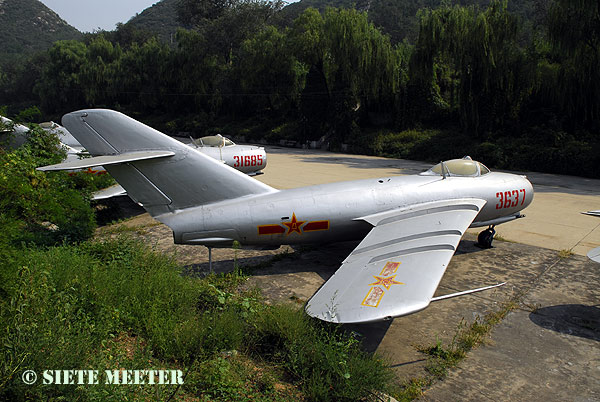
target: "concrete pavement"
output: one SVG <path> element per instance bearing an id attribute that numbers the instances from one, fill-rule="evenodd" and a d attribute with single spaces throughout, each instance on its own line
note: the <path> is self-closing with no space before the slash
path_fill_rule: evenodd
<path id="1" fill-rule="evenodd" d="M 489 400 L 600 401 L 600 266 L 583 256 L 592 248 L 600 246 L 600 218 L 581 215 L 581 211 L 600 209 L 600 180 L 532 173 L 528 173 L 536 192 L 532 205 L 525 210 L 526 218 L 496 227 L 499 234 L 510 242 L 496 241 L 493 249 L 483 250 L 474 246 L 476 229 L 465 235 L 441 282 L 436 296 L 506 281 L 508 285 L 494 290 L 433 303 L 424 311 L 388 322 L 349 328 L 361 334 L 365 348 L 385 356 L 400 382 L 426 375 L 427 356 L 418 351 L 418 345 L 450 344 L 458 330 L 486 314 L 498 311 L 506 301 L 516 298 L 520 306 L 494 328 L 490 339 L 482 346 L 470 352 L 466 359 L 443 380 L 438 382 L 425 392 L 423 399 L 435 401 L 461 400 Z M 286 246 L 277 250 L 263 251 L 213 249 L 214 268 L 218 271 L 232 270 L 235 261 L 241 265 L 256 266 L 247 286 L 259 286 L 268 301 L 304 302 L 331 276 L 357 243 L 341 243 L 294 250 Z M 287 188 L 337 181 L 418 173 L 432 166 L 427 163 L 316 151 L 267 147 L 268 165 L 260 180 L 277 188 Z M 173 245 L 170 230 L 144 214 L 124 223 L 139 228 L 150 244 L 160 251 L 171 253 L 193 274 L 208 271 L 206 247 Z M 575 255 L 560 258 L 558 251 L 572 249 Z"/>

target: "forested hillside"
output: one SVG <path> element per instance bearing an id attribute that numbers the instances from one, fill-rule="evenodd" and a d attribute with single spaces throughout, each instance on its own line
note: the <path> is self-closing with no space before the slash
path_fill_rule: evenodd
<path id="1" fill-rule="evenodd" d="M 530 35 L 523 35 L 527 22 L 509 9 L 508 2 L 492 1 L 488 7 L 448 5 L 418 11 L 418 34 L 413 45 L 405 41 L 395 43 L 371 21 L 367 12 L 351 9 L 305 10 L 286 27 L 282 27 L 282 2 L 180 0 L 175 4 L 178 22 L 191 28 L 178 30 L 172 47 L 127 23 L 115 31 L 87 35 L 83 41 L 58 41 L 49 51 L 17 73 L 5 76 L 0 91 L 0 102 L 16 112 L 16 106 L 40 105 L 46 114 L 56 119 L 65 112 L 86 107 L 105 107 L 117 109 L 171 133 L 186 132 L 197 136 L 216 131 L 254 141 L 278 142 L 283 139 L 301 144 L 314 141 L 334 149 L 435 161 L 469 154 L 494 167 L 600 176 L 600 29 L 598 3 L 591 0 L 557 0 L 537 17 L 540 21 Z"/>
<path id="2" fill-rule="evenodd" d="M 35 0 L 0 0 L 0 36 L 1 40 L 0 55 L 0 62 L 19 54 L 31 54 L 37 51 L 49 49 L 55 40 L 76 39 L 81 38 L 81 33 L 75 28 L 69 25 L 56 14 L 39 1 Z"/>
<path id="3" fill-rule="evenodd" d="M 175 37 L 178 27 L 190 28 L 185 26 L 178 21 L 176 7 L 178 0 L 163 0 L 156 3 L 130 19 L 126 24 L 131 28 L 142 31 L 146 31 L 158 36 L 159 39 L 165 43 L 172 45 L 176 43 Z"/>
<path id="4" fill-rule="evenodd" d="M 442 0 L 301 0 L 284 7 L 282 14 L 285 21 L 291 22 L 306 9 L 311 7 L 324 11 L 327 7 L 352 8 L 367 12 L 369 20 L 384 33 L 389 35 L 393 43 L 406 39 L 411 43 L 415 43 L 418 37 L 419 29 L 419 22 L 418 11 L 422 9 L 434 9 L 439 7 L 445 2 Z M 528 35 L 543 19 L 551 0 L 512 0 L 507 3 L 508 11 L 520 18 Z M 477 6 L 484 10 L 490 4 L 491 0 L 458 0 L 450 3 L 465 6 Z"/>
<path id="5" fill-rule="evenodd" d="M 442 5 L 442 0 L 302 0 L 288 4 L 283 7 L 276 23 L 279 27 L 288 26 L 305 10 L 310 7 L 324 12 L 328 7 L 354 9 L 367 12 L 368 19 L 384 33 L 390 36 L 392 43 L 400 42 L 405 39 L 414 44 L 418 36 L 419 24 L 418 10 L 425 8 L 433 9 Z M 177 9 L 179 0 L 163 0 L 153 5 L 131 19 L 127 24 L 137 29 L 147 31 L 159 36 L 162 41 L 172 44 L 174 34 L 179 27 L 185 27 L 177 17 Z M 539 27 L 545 16 L 551 0 L 513 0 L 508 2 L 508 10 L 520 18 L 523 24 L 525 35 L 530 36 L 535 27 Z M 460 0 L 451 3 L 465 6 L 476 5 L 483 9 L 490 5 L 490 0 Z"/>

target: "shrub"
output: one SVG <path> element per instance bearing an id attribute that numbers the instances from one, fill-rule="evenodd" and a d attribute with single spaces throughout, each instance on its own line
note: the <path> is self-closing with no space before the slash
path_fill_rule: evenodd
<path id="1" fill-rule="evenodd" d="M 385 389 L 392 375 L 383 360 L 375 356 L 368 355 L 360 349 L 359 343 L 352 335 L 342 332 L 338 326 L 328 325 L 307 316 L 303 311 L 288 305 L 276 305 L 260 313 L 255 322 L 256 332 L 253 339 L 254 351 L 284 366 L 289 373 L 299 382 L 304 392 L 310 401 L 350 401 L 365 400 L 372 396 L 373 391 Z"/>
<path id="2" fill-rule="evenodd" d="M 7 225 L 8 230 L 0 234 L 0 244 L 17 244 L 21 242 L 34 242 L 40 244 L 53 244 L 63 241 L 81 241 L 91 236 L 95 227 L 95 223 L 93 211 L 85 195 L 88 190 L 77 186 L 77 182 L 71 179 L 66 173 L 60 172 L 46 174 L 34 169 L 43 165 L 59 163 L 65 155 L 56 136 L 33 126 L 28 135 L 27 141 L 23 146 L 11 151 L 0 150 L 0 223 Z"/>

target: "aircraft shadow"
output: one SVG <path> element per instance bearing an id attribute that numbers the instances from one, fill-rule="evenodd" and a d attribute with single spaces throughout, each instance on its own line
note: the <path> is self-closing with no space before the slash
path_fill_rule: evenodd
<path id="1" fill-rule="evenodd" d="M 343 329 L 348 333 L 354 334 L 357 339 L 361 342 L 362 350 L 368 353 L 375 353 L 382 341 L 391 325 L 394 320 L 385 321 L 363 324 L 347 324 L 343 325 Z"/>
<path id="2" fill-rule="evenodd" d="M 486 251 L 486 249 L 479 246 L 476 240 L 471 240 L 463 238 L 459 243 L 455 252 L 455 255 L 470 254 L 479 252 Z M 494 248 L 493 244 L 491 248 Z"/>
<path id="3" fill-rule="evenodd" d="M 246 274 L 252 276 L 256 275 L 285 274 L 308 272 L 315 272 L 325 281 L 331 277 L 340 266 L 342 262 L 359 242 L 343 242 L 317 246 L 292 246 L 293 252 L 274 255 L 269 254 L 237 258 L 213 259 L 212 270 L 217 273 L 225 273 L 233 271 L 237 265 Z M 185 274 L 204 276 L 208 274 L 210 270 L 208 260 L 204 262 L 192 264 L 185 266 Z"/>
<path id="4" fill-rule="evenodd" d="M 302 272 L 299 270 L 289 271 L 289 270 L 273 272 L 266 272 L 271 267 L 270 261 L 275 257 L 272 255 L 264 255 L 264 256 L 242 257 L 244 258 L 212 260 L 212 272 L 217 273 L 226 273 L 233 272 L 238 267 L 247 275 L 258 275 L 272 273 L 279 273 L 281 274 L 293 272 Z M 184 266 L 183 275 L 190 276 L 204 277 L 211 272 L 211 267 L 208 261 L 204 262 L 191 264 Z M 289 253 L 289 258 L 294 258 L 293 253 Z M 305 269 L 306 272 L 314 270 L 311 269 Z"/>
<path id="5" fill-rule="evenodd" d="M 337 270 L 345 259 L 359 243 L 358 241 L 343 242 L 319 245 L 303 246 L 292 246 L 293 252 L 279 255 L 268 254 L 256 256 L 220 259 L 213 259 L 212 270 L 217 273 L 224 273 L 233 271 L 236 265 L 242 269 L 249 276 L 260 275 L 314 272 L 319 275 L 325 283 Z M 468 254 L 485 251 L 476 245 L 476 241 L 462 238 L 455 254 Z M 185 274 L 204 276 L 210 272 L 208 260 L 206 262 L 196 263 L 185 266 Z"/>
<path id="6" fill-rule="evenodd" d="M 120 196 L 96 202 L 95 206 L 96 212 L 96 220 L 98 226 L 104 226 L 118 220 L 131 218 L 146 213 L 145 209 L 132 201 L 131 198 L 125 195 L 126 196 Z"/>
<path id="7" fill-rule="evenodd" d="M 565 334 L 571 335 L 593 340 L 600 341 L 600 308 L 597 306 L 589 306 L 578 304 L 567 304 L 561 305 L 550 306 L 538 309 L 534 312 L 530 313 L 529 317 L 532 322 L 541 327 Z"/>

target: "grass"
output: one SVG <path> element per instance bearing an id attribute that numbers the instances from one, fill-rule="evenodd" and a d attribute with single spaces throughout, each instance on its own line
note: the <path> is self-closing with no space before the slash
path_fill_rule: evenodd
<path id="1" fill-rule="evenodd" d="M 99 231 L 102 236 L 116 235 L 126 233 L 135 233 L 141 236 L 148 234 L 148 229 L 161 225 L 161 223 L 157 221 L 150 223 L 142 225 L 133 225 L 133 226 L 122 224 L 121 223 L 125 221 L 124 219 L 117 222 L 113 222 L 111 225 L 105 226 Z"/>
<path id="2" fill-rule="evenodd" d="M 422 396 L 425 389 L 433 385 L 436 381 L 443 380 L 451 369 L 459 365 L 466 357 L 469 352 L 483 343 L 489 336 L 494 326 L 500 322 L 512 311 L 519 307 L 519 296 L 515 296 L 501 306 L 500 310 L 488 313 L 483 317 L 478 317 L 468 325 L 463 318 L 459 324 L 457 330 L 450 344 L 445 347 L 439 338 L 434 345 L 417 345 L 417 350 L 427 356 L 427 362 L 425 367 L 426 375 L 408 380 L 401 385 L 400 389 L 394 396 L 400 401 L 408 401 L 416 399 Z"/>
<path id="3" fill-rule="evenodd" d="M 560 249 L 558 253 L 558 257 L 561 259 L 565 259 L 570 257 L 574 254 L 572 250 L 573 249 Z"/>
<path id="4" fill-rule="evenodd" d="M 494 240 L 496 240 L 504 242 L 512 243 L 516 243 L 515 241 L 507 239 L 507 238 L 502 236 L 501 234 L 497 232 L 494 236 Z"/>
<path id="5" fill-rule="evenodd" d="M 542 309 L 542 305 L 538 303 L 521 303 L 521 307 L 526 311 L 536 314 L 541 307 Z"/>
<path id="6" fill-rule="evenodd" d="M 369 400 L 376 392 L 389 392 L 392 375 L 385 361 L 362 351 L 358 341 L 335 326 L 309 318 L 297 304 L 266 305 L 257 291 L 239 291 L 245 276 L 239 271 L 219 275 L 213 274 L 201 279 L 182 276 L 180 267 L 169 257 L 155 253 L 139 241 L 120 236 L 115 239 L 52 247 L 43 249 L 30 247 L 1 251 L 4 263 L 0 279 L 0 342 L 0 399 L 17 401 L 28 400 L 165 400 L 284 401 L 288 400 L 339 401 Z M 19 376 L 25 369 L 32 369 L 39 373 L 46 369 L 136 369 L 181 369 L 185 376 L 185 385 L 143 386 L 64 386 L 24 385 Z"/>

